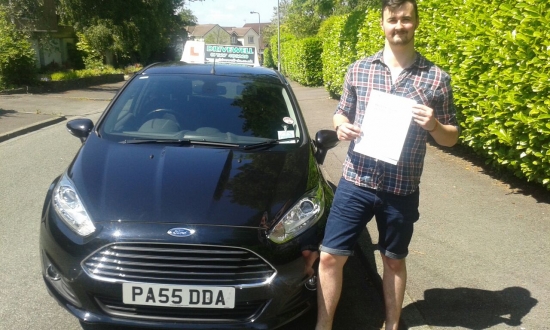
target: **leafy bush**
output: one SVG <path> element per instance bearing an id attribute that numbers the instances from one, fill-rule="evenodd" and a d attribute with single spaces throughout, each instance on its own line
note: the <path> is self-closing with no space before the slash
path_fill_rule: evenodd
<path id="1" fill-rule="evenodd" d="M 15 26 L 11 22 L 4 8 L 0 4 L 0 87 L 4 88 L 13 85 L 20 85 L 31 84 L 35 82 L 36 65 L 35 62 L 35 53 L 27 35 L 21 31 L 17 30 Z"/>
<path id="2" fill-rule="evenodd" d="M 102 68 L 91 69 L 77 70 L 72 70 L 64 72 L 58 72 L 50 74 L 50 79 L 53 81 L 63 81 L 77 79 L 82 78 L 99 76 L 111 74 L 120 74 L 124 71 L 115 69 L 109 66 L 105 66 Z"/>
<path id="3" fill-rule="evenodd" d="M 277 64 L 281 63 L 281 69 L 282 73 L 287 74 L 285 70 L 284 62 L 286 61 L 286 54 L 285 50 L 290 47 L 289 43 L 296 40 L 295 36 L 287 32 L 284 27 L 282 27 L 280 37 L 280 54 L 281 58 L 279 61 L 279 50 L 276 52 L 272 52 L 273 61 Z M 270 45 L 277 45 L 278 40 L 278 36 L 274 35 L 270 40 Z"/>
<path id="4" fill-rule="evenodd" d="M 306 86 L 321 86 L 323 82 L 322 77 L 322 63 L 321 59 L 322 47 L 322 43 L 320 39 L 316 38 L 304 38 L 306 39 L 293 40 L 286 43 L 282 56 L 284 57 L 284 72 L 292 79 Z"/>
<path id="5" fill-rule="evenodd" d="M 337 96 L 342 94 L 343 82 L 349 65 L 358 59 L 372 55 L 382 49 L 384 45 L 384 35 L 380 26 L 380 9 L 369 9 L 366 13 L 360 12 L 356 12 L 343 16 L 334 16 L 329 19 L 322 25 L 320 33 L 324 36 L 323 49 L 323 73 L 324 83 L 326 88 L 332 96 Z"/>
<path id="6" fill-rule="evenodd" d="M 126 66 L 123 70 L 123 73 L 126 74 L 133 74 L 143 69 L 143 66 L 139 63 L 134 63 L 136 64 Z"/>
<path id="7" fill-rule="evenodd" d="M 505 0 L 482 2 L 470 0 L 423 0 L 419 5 L 428 14 L 421 22 L 421 29 L 417 34 L 421 39 L 421 52 L 452 74 L 455 103 L 459 111 L 462 129 L 462 143 L 469 146 L 476 152 L 486 157 L 486 162 L 497 168 L 507 168 L 520 177 L 540 183 L 550 189 L 550 42 L 550 33 L 547 28 L 550 24 L 550 3 L 536 0 Z"/>
<path id="8" fill-rule="evenodd" d="M 270 68 L 276 69 L 277 68 L 277 64 L 274 62 L 271 48 L 265 48 L 264 51 L 264 55 L 263 53 L 264 58 L 263 62 L 263 66 Z"/>
<path id="9" fill-rule="evenodd" d="M 361 12 L 355 12 L 340 16 L 333 16 L 324 21 L 319 32 L 319 36 L 322 36 L 323 44 L 322 61 L 324 85 L 331 95 L 335 96 L 341 94 L 344 79 L 348 66 L 359 58 L 357 53 L 358 33 L 359 27 L 363 22 L 365 18 L 365 13 Z"/>
<path id="10" fill-rule="evenodd" d="M 74 71 L 70 71 L 66 72 L 56 72 L 51 74 L 50 76 L 50 80 L 55 81 L 63 81 L 67 80 L 78 79 L 79 78 L 76 72 Z"/>
<path id="11" fill-rule="evenodd" d="M 77 32 L 78 41 L 76 44 L 76 49 L 84 55 L 83 61 L 86 69 L 91 69 L 103 66 L 103 54 L 99 51 L 94 48 L 91 44 L 91 42 L 86 34 Z M 95 28 L 90 31 L 95 31 Z"/>
<path id="12" fill-rule="evenodd" d="M 365 17 L 358 30 L 357 54 L 359 58 L 367 57 L 372 55 L 379 51 L 384 47 L 385 37 L 382 29 L 380 23 L 381 14 L 380 9 L 369 9 L 366 13 Z"/>

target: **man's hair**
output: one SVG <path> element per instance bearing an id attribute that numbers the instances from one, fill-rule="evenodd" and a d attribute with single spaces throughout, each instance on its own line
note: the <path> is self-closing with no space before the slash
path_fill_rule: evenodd
<path id="1" fill-rule="evenodd" d="M 417 3 L 416 0 L 381 0 L 381 16 L 383 20 L 383 14 L 386 7 L 390 7 L 390 11 L 396 9 L 407 2 L 411 3 L 413 6 L 417 22 L 419 20 L 418 9 Z"/>

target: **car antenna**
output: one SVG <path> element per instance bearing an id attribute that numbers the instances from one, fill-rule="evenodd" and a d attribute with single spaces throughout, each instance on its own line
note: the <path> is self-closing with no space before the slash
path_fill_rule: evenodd
<path id="1" fill-rule="evenodd" d="M 215 75 L 216 73 L 216 58 L 214 58 L 213 65 L 211 72 L 211 74 Z"/>

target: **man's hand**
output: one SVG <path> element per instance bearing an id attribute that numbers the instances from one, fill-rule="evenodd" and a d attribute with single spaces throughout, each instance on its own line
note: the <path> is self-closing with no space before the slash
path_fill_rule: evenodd
<path id="1" fill-rule="evenodd" d="M 450 147 L 457 143 L 459 134 L 458 128 L 452 125 L 445 125 L 437 121 L 434 115 L 433 109 L 424 105 L 417 104 L 413 106 L 413 120 L 424 129 L 429 132 L 436 142 L 440 145 Z"/>
<path id="2" fill-rule="evenodd" d="M 361 135 L 361 131 L 360 128 L 350 123 L 343 123 L 338 126 L 337 133 L 336 131 L 339 140 L 344 141 L 350 141 L 355 139 Z"/>
<path id="3" fill-rule="evenodd" d="M 434 116 L 433 109 L 424 105 L 420 104 L 414 104 L 413 107 L 413 120 L 424 129 L 428 131 L 434 131 L 437 127 L 438 123 Z"/>

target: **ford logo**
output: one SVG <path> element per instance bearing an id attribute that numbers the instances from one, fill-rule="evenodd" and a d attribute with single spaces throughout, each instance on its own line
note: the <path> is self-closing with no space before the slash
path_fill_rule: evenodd
<path id="1" fill-rule="evenodd" d="M 192 229 L 180 228 L 171 228 L 167 233 L 172 236 L 177 237 L 187 237 L 193 235 L 195 232 L 196 231 Z"/>

